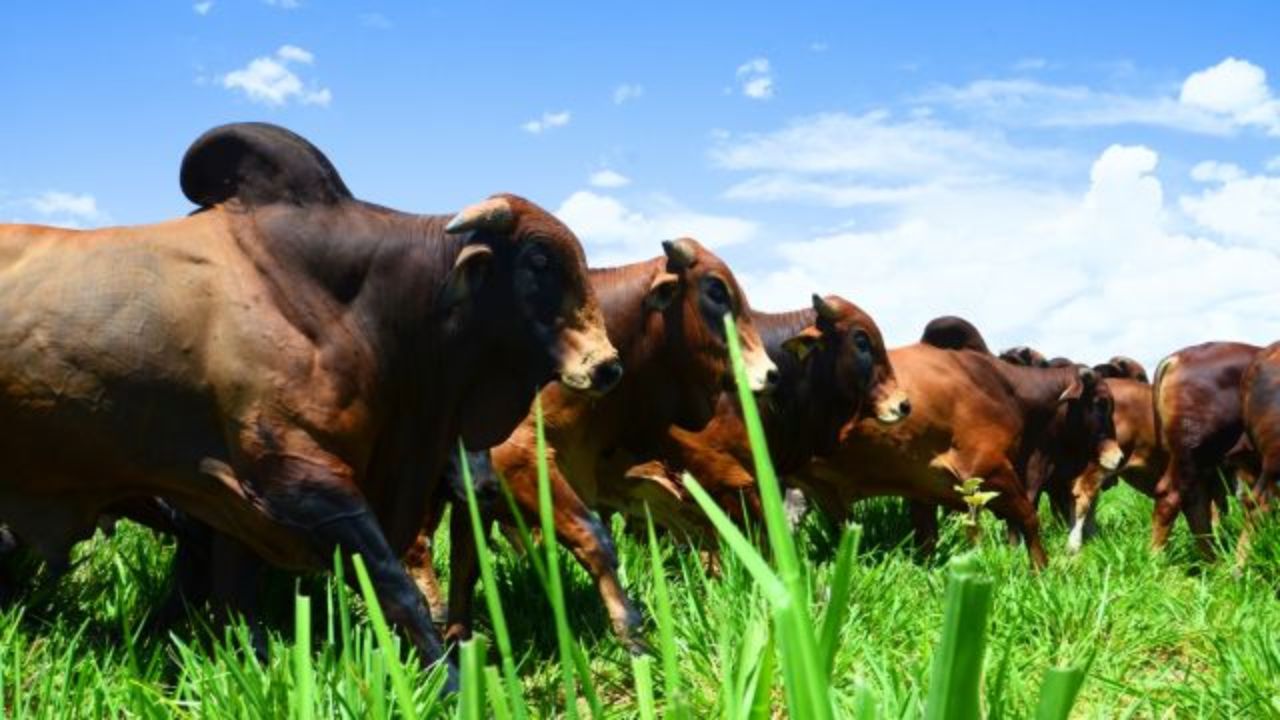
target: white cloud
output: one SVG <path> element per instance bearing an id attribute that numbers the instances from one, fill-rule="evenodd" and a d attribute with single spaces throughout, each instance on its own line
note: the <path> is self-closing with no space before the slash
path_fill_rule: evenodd
<path id="1" fill-rule="evenodd" d="M 612 97 L 614 104 L 621 105 L 631 100 L 637 99 L 643 96 L 645 91 L 643 86 L 638 84 L 629 84 L 625 83 L 619 85 L 614 89 Z"/>
<path id="2" fill-rule="evenodd" d="M 110 220 L 110 216 L 99 208 L 96 198 L 90 194 L 64 192 L 51 190 L 35 196 L 15 198 L 7 201 L 0 194 L 0 222 L 31 223 L 71 228 L 83 228 L 90 224 L 101 224 Z"/>
<path id="3" fill-rule="evenodd" d="M 557 112 L 544 112 L 540 118 L 531 120 L 526 122 L 521 125 L 522 129 L 532 134 L 539 134 L 550 129 L 567 125 L 571 119 L 571 114 L 568 110 Z"/>
<path id="4" fill-rule="evenodd" d="M 589 184 L 594 187 L 603 188 L 616 188 L 623 187 L 630 184 L 631 179 L 613 170 L 607 168 L 592 173 L 589 178 Z"/>
<path id="5" fill-rule="evenodd" d="M 574 193 L 563 202 L 555 214 L 574 231 L 586 247 L 593 266 L 605 266 L 637 261 L 657 256 L 660 241 L 682 236 L 691 236 L 710 248 L 718 248 L 750 241 L 757 235 L 758 227 L 754 222 L 735 217 L 706 214 L 689 210 L 664 197 L 652 197 L 643 209 L 632 209 L 616 198 L 585 190 Z"/>
<path id="6" fill-rule="evenodd" d="M 328 106 L 332 99 L 331 91 L 314 83 L 306 85 L 290 66 L 297 65 L 311 65 L 314 61 L 314 55 L 305 49 L 291 45 L 283 45 L 271 56 L 255 58 L 244 68 L 227 73 L 220 79 L 224 88 L 243 91 L 251 101 L 273 106 L 283 106 L 293 100 L 306 105 Z"/>
<path id="7" fill-rule="evenodd" d="M 1238 166 L 1234 164 L 1215 161 L 1202 161 L 1194 166 L 1190 172 L 1192 179 L 1201 182 L 1225 182 L 1237 179 L 1244 175 L 1244 171 Z"/>
<path id="8" fill-rule="evenodd" d="M 1260 126 L 1271 135 L 1280 135 L 1280 100 L 1274 98 L 1268 84 L 1265 70 L 1245 60 L 1229 57 L 1217 65 L 1191 74 L 1183 83 L 1179 99 L 1183 104 L 1204 110 L 1229 119 L 1238 126 Z"/>
<path id="9" fill-rule="evenodd" d="M 1280 248 L 1280 177 L 1263 175 L 1246 176 L 1240 168 L 1231 165 L 1217 164 L 1219 168 L 1232 168 L 1230 172 L 1218 172 L 1204 179 L 1216 182 L 1216 186 L 1204 190 L 1197 195 L 1190 195 L 1180 198 L 1180 207 L 1196 223 L 1234 244 L 1252 245 L 1274 251 Z M 1201 162 L 1197 169 L 1206 164 Z"/>
<path id="10" fill-rule="evenodd" d="M 774 92 L 774 83 L 770 61 L 764 57 L 759 57 L 749 60 L 737 68 L 736 74 L 742 94 L 747 97 L 758 100 L 766 100 L 772 97 Z"/>
<path id="11" fill-rule="evenodd" d="M 838 207 L 900 201 L 926 194 L 938 194 L 955 187 L 989 184 L 1000 177 L 1032 171 L 1049 177 L 1071 165 L 1068 154 L 1060 151 L 1015 147 L 998 134 L 959 130 L 927 116 L 896 120 L 888 111 L 879 110 L 857 115 L 829 113 L 795 119 L 780 130 L 765 133 L 721 134 L 711 152 L 712 161 L 720 167 L 759 173 L 726 190 L 727 198 L 766 201 L 793 200 Z"/>
<path id="12" fill-rule="evenodd" d="M 215 3 L 211 0 L 206 0 L 204 1 L 193 4 L 192 8 L 195 13 L 202 16 L 207 15 L 211 10 Z"/>
<path id="13" fill-rule="evenodd" d="M 1280 267 L 1275 245 L 1258 242 L 1263 236 L 1280 237 L 1280 179 L 1244 178 L 1224 181 L 1194 199 L 1202 204 L 1190 213 L 1209 233 L 1202 237 L 1179 231 L 1178 203 L 1167 203 L 1157 175 L 1159 155 L 1147 146 L 1112 146 L 1100 153 L 1091 166 L 1089 188 L 1082 193 L 1030 187 L 1016 179 L 903 198 L 881 222 L 780 244 L 768 270 L 740 274 L 756 307 L 797 308 L 812 291 L 845 293 L 872 313 L 893 345 L 913 342 L 930 317 L 955 313 L 973 320 L 995 348 L 1024 343 L 1089 362 L 1124 352 L 1152 364 L 1171 350 L 1208 339 L 1241 339 L 1264 343 L 1280 336 L 1280 289 L 1274 282 Z M 1253 209 L 1241 217 L 1239 210 L 1246 203 Z"/>

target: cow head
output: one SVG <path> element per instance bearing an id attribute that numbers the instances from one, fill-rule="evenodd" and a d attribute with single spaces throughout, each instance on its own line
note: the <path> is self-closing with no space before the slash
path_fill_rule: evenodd
<path id="1" fill-rule="evenodd" d="M 734 319 L 751 389 L 755 393 L 768 390 L 777 379 L 777 372 L 752 321 L 747 299 L 728 266 L 694 239 L 681 238 L 662 242 L 666 263 L 653 279 L 645 299 L 645 307 L 650 323 L 661 321 L 661 332 L 674 374 L 666 384 L 676 398 L 675 423 L 684 429 L 699 430 L 713 418 L 719 393 L 733 383 L 723 319 L 728 312 Z"/>
<path id="2" fill-rule="evenodd" d="M 872 416 L 884 424 L 896 423 L 909 415 L 911 407 L 906 394 L 898 384 L 877 324 L 856 305 L 838 296 L 821 297 L 815 294 L 812 298 L 815 322 L 782 343 L 783 348 L 803 364 L 805 374 L 814 392 L 813 402 L 834 402 L 837 412 L 828 426 L 823 428 L 819 446 L 821 453 L 835 448 L 841 427 L 855 416 Z"/>
<path id="3" fill-rule="evenodd" d="M 495 350 L 484 356 L 493 359 L 493 367 L 483 368 L 481 385 L 473 390 L 464 412 L 463 435 L 469 447 L 486 447 L 501 441 L 527 412 L 537 388 L 555 378 L 572 391 L 602 395 L 616 385 L 623 371 L 616 350 L 609 341 L 600 307 L 589 282 L 583 250 L 576 236 L 552 215 L 531 202 L 513 195 L 498 195 L 461 211 L 446 225 L 446 233 L 469 235 L 445 282 L 440 301 L 446 312 L 465 308 L 465 313 L 478 321 L 467 326 L 473 338 Z"/>
<path id="4" fill-rule="evenodd" d="M 1083 366 L 1076 366 L 1075 376 L 1059 398 L 1059 403 L 1064 406 L 1065 418 L 1062 441 L 1070 446 L 1091 448 L 1098 464 L 1105 471 L 1112 472 L 1119 468 L 1124 456 L 1117 441 L 1113 417 L 1114 401 L 1109 387 L 1093 369 Z"/>

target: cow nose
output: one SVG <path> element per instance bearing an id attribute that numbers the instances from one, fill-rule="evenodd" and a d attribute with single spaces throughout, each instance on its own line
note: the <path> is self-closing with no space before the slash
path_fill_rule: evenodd
<path id="1" fill-rule="evenodd" d="M 597 365 L 592 375 L 592 390 L 598 393 L 607 393 L 617 385 L 623 374 L 623 368 L 621 363 L 617 358 Z"/>
<path id="2" fill-rule="evenodd" d="M 910 415 L 912 407 L 909 399 L 904 398 L 899 404 L 898 409 L 901 417 L 905 418 Z"/>
<path id="3" fill-rule="evenodd" d="M 765 386 L 764 391 L 767 392 L 773 390 L 779 383 L 781 378 L 779 372 L 775 367 L 766 372 L 765 379 Z"/>

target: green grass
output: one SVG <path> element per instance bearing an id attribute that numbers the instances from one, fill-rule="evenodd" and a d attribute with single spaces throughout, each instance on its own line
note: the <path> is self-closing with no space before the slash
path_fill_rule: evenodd
<path id="1" fill-rule="evenodd" d="M 1005 661 L 1005 718 L 1031 717 L 1046 670 L 1095 655 L 1073 717 L 1162 717 L 1172 707 L 1178 717 L 1280 717 L 1280 531 L 1273 522 L 1258 537 L 1250 567 L 1237 579 L 1230 558 L 1194 573 L 1194 551 L 1183 528 L 1177 529 L 1166 557 L 1152 557 L 1147 549 L 1150 502 L 1122 486 L 1104 496 L 1099 518 L 1102 535 L 1076 559 L 1057 551 L 1041 577 L 1030 575 L 1024 550 L 1004 545 L 1002 527 L 989 520 L 977 558 L 993 585 L 986 664 L 988 693 Z M 184 716 L 219 717 L 289 716 L 296 662 L 291 638 L 271 633 L 269 663 L 258 664 L 243 626 L 214 641 L 196 627 L 181 627 L 169 638 L 142 630 L 147 611 L 161 598 L 170 545 L 146 531 L 123 523 L 113 539 L 98 538 L 78 548 L 76 570 L 53 586 L 35 580 L 0 617 L 0 704 L 14 717 Z M 922 565 L 900 541 L 909 521 L 897 501 L 873 501 L 855 510 L 865 532 L 849 576 L 849 602 L 838 635 L 831 677 L 836 714 L 853 717 L 865 687 L 882 717 L 921 717 L 929 691 L 930 667 L 942 622 L 948 558 L 964 550 L 963 534 L 954 522 L 945 526 L 938 559 Z M 706 578 L 696 554 L 660 539 L 657 549 L 669 588 L 680 692 L 697 718 L 725 707 L 724 669 L 771 642 L 768 602 L 741 562 L 725 551 L 720 579 Z M 313 596 L 312 691 L 316 717 L 386 715 L 398 701 L 362 603 L 353 597 L 352 639 L 343 653 L 339 621 L 330 625 L 328 582 L 303 583 Z M 563 683 L 552 610 L 527 559 L 498 539 L 493 545 L 493 577 L 506 611 L 516 672 L 533 718 L 563 713 Z M 574 564 L 566 563 L 563 586 L 570 630 L 583 644 L 606 717 L 640 717 L 632 659 L 612 638 L 591 582 Z M 794 538 L 820 609 L 830 589 L 840 535 L 819 518 L 809 517 Z M 627 585 L 651 612 L 658 606 L 648 546 L 627 533 L 617 533 Z M 454 702 L 439 702 L 414 663 L 405 663 L 417 713 L 453 716 Z M 648 662 L 657 716 L 667 713 L 663 661 Z M 1052 549 L 1065 546 L 1065 529 L 1049 523 L 1046 539 Z M 478 618 L 479 633 L 492 637 L 492 625 L 483 611 Z M 772 689 L 774 710 L 784 707 L 780 680 Z M 277 580 L 285 607 L 293 584 Z M 1238 528 L 1239 514 L 1234 508 L 1227 528 Z"/>
<path id="2" fill-rule="evenodd" d="M 518 553 L 503 540 L 481 545 L 483 613 L 476 638 L 459 648 L 461 693 L 442 699 L 443 669 L 426 672 L 383 620 L 358 557 L 354 565 L 360 593 L 330 578 L 276 579 L 263 604 L 276 608 L 266 662 L 260 661 L 243 622 L 213 633 L 197 618 L 166 636 L 149 628 L 147 614 L 163 596 L 171 545 L 132 525 L 79 547 L 71 575 L 53 584 L 34 574 L 0 616 L 0 707 L 5 717 L 385 718 L 390 717 L 592 717 L 855 718 L 1280 717 L 1280 522 L 1269 518 L 1256 533 L 1253 556 L 1240 573 L 1230 561 L 1230 542 L 1223 542 L 1224 561 L 1202 567 L 1181 527 L 1164 555 L 1152 556 L 1147 548 L 1150 502 L 1123 486 L 1104 496 L 1098 520 L 1103 535 L 1074 558 L 1057 551 L 1044 573 L 1031 575 L 1024 549 L 1003 543 L 1003 528 L 986 516 L 980 546 L 972 548 L 958 518 L 945 520 L 938 555 L 922 564 L 908 546 L 909 521 L 897 500 L 870 501 L 854 509 L 857 528 L 836 528 L 811 515 L 795 533 L 786 528 L 767 457 L 756 456 L 766 522 L 758 542 L 738 531 L 691 479 L 688 485 L 721 532 L 720 574 L 710 578 L 698 553 L 656 535 L 651 524 L 627 531 L 615 523 L 624 583 L 652 614 L 647 631 L 656 656 L 633 658 L 608 634 L 608 621 L 590 580 L 553 544 Z M 546 465 L 539 468 L 543 534 L 551 534 Z M 1052 549 L 1065 547 L 1065 528 L 1048 523 L 1046 541 Z M 1238 507 L 1223 523 L 1222 538 L 1235 538 L 1241 525 Z M 482 533 L 473 505 L 452 518 Z M 447 558 L 447 525 L 438 533 L 436 558 Z M 748 429 L 759 434 L 748 408 Z"/>

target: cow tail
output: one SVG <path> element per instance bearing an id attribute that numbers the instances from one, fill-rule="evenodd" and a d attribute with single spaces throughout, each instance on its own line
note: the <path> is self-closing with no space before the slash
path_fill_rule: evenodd
<path id="1" fill-rule="evenodd" d="M 1163 418 L 1168 414 L 1161 409 L 1164 403 L 1164 391 L 1163 384 L 1168 371 L 1176 365 L 1177 359 L 1176 353 L 1162 359 L 1156 369 L 1152 384 L 1154 424 L 1158 448 L 1167 449 L 1167 445 L 1164 435 Z"/>

